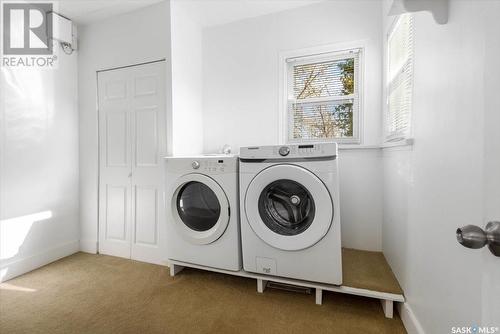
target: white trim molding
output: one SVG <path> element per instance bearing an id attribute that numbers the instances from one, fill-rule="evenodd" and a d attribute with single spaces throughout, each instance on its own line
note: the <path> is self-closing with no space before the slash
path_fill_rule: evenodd
<path id="1" fill-rule="evenodd" d="M 398 312 L 405 328 L 408 334 L 425 334 L 424 330 L 410 306 L 407 302 L 403 303 L 397 303 Z"/>
<path id="2" fill-rule="evenodd" d="M 31 271 L 78 252 L 80 248 L 78 239 L 70 242 L 63 243 L 51 248 L 37 252 L 33 255 L 24 257 L 10 262 L 2 263 L 0 270 L 0 282 L 6 281 Z"/>

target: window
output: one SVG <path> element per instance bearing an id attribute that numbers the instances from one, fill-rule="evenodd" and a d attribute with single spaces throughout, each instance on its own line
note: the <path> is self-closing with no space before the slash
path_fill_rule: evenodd
<path id="1" fill-rule="evenodd" d="M 287 142 L 323 141 L 333 141 L 347 143 L 359 142 L 360 87 L 361 87 L 359 70 L 361 49 L 353 49 L 339 52 L 323 52 L 306 56 L 282 57 L 285 63 L 286 78 L 284 86 L 285 102 L 283 107 L 285 115 L 283 125 Z"/>
<path id="2" fill-rule="evenodd" d="M 413 23 L 413 17 L 409 14 L 399 16 L 388 36 L 388 71 L 387 96 L 386 129 L 386 141 L 394 141 L 404 139 L 410 137 L 411 127 L 412 95 L 413 89 L 413 60 L 414 56 Z"/>

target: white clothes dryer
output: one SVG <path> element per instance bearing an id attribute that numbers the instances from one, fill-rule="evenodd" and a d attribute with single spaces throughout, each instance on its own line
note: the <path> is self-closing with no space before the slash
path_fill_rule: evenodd
<path id="1" fill-rule="evenodd" d="M 204 266 L 235 271 L 240 270 L 242 266 L 239 223 L 238 178 L 238 160 L 237 156 L 218 155 L 191 157 L 165 157 L 165 173 L 166 189 L 165 196 L 167 224 L 167 246 L 169 259 Z"/>
<path id="2" fill-rule="evenodd" d="M 250 147 L 240 149 L 240 201 L 243 266 L 246 271 L 276 276 L 340 285 L 342 281 L 341 240 L 339 205 L 338 152 L 336 143 L 322 144 Z"/>

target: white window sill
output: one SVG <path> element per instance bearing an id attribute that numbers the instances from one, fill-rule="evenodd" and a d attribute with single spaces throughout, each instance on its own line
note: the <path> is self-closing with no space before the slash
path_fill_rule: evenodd
<path id="1" fill-rule="evenodd" d="M 372 145 L 350 144 L 345 144 L 339 143 L 339 150 L 362 150 L 383 149 L 395 147 L 411 146 L 415 143 L 413 138 L 407 138 L 399 140 L 390 142 L 386 142 L 381 145 Z"/>
<path id="2" fill-rule="evenodd" d="M 369 145 L 351 144 L 339 144 L 338 149 L 341 150 L 366 150 L 377 149 L 381 149 L 381 146 L 379 145 Z"/>
<path id="3" fill-rule="evenodd" d="M 408 146 L 412 146 L 414 143 L 414 138 L 405 138 L 395 141 L 390 141 L 383 143 L 381 147 L 382 149 L 395 147 Z"/>

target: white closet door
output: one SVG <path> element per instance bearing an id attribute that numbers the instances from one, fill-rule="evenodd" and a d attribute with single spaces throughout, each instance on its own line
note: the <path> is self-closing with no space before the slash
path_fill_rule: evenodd
<path id="1" fill-rule="evenodd" d="M 102 72 L 98 73 L 100 170 L 99 189 L 99 253 L 161 264 L 166 263 L 164 213 L 162 202 L 163 193 L 162 158 L 166 153 L 165 62 L 158 62 Z"/>
<path id="2" fill-rule="evenodd" d="M 163 176 L 162 159 L 166 154 L 165 70 L 165 62 L 130 68 L 132 95 L 131 103 L 132 111 L 132 176 L 131 180 L 132 190 L 132 230 L 131 259 L 160 264 L 166 264 L 167 259 L 165 243 L 166 227 L 164 216 L 163 199 Z"/>
<path id="3" fill-rule="evenodd" d="M 127 72 L 122 69 L 98 73 L 99 119 L 99 150 L 100 154 L 99 189 L 99 253 L 130 258 L 130 245 L 131 237 L 130 233 L 131 217 L 131 163 L 132 159 L 131 142 L 130 88 Z"/>

